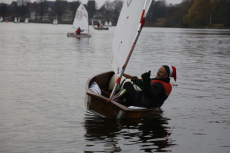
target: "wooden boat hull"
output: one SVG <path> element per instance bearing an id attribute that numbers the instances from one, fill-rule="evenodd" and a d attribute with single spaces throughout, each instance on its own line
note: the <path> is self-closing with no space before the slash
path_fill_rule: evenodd
<path id="1" fill-rule="evenodd" d="M 72 37 L 85 38 L 90 38 L 92 36 L 89 34 L 85 34 L 83 33 L 79 35 L 76 35 L 76 33 L 67 33 L 67 37 Z"/>
<path id="2" fill-rule="evenodd" d="M 93 28 L 96 30 L 108 30 L 110 28 Z"/>
<path id="3" fill-rule="evenodd" d="M 85 105 L 87 109 L 87 110 L 99 116 L 106 118 L 116 119 L 133 118 L 139 118 L 148 115 L 158 109 L 159 108 L 139 109 L 131 109 L 113 100 L 110 102 L 106 102 L 109 100 L 109 96 L 111 92 L 112 91 L 108 91 L 109 81 L 114 74 L 113 70 L 109 72 L 103 73 L 96 76 L 88 80 L 86 86 Z M 102 95 L 92 92 L 89 88 L 89 86 L 94 80 L 99 86 L 102 92 Z"/>

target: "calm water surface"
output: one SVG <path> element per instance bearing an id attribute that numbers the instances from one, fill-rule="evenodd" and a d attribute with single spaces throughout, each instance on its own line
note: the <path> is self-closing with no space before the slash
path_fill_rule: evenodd
<path id="1" fill-rule="evenodd" d="M 124 152 L 130 153 L 151 152 L 161 152 L 192 153 L 196 152 L 209 153 L 230 153 L 230 147 L 230 30 L 188 29 L 144 28 L 129 64 L 126 73 L 138 76 L 151 69 L 153 78 L 159 67 L 164 64 L 170 64 L 177 68 L 179 87 L 174 87 L 170 96 L 163 106 L 161 112 L 156 112 L 147 118 L 127 120 L 114 120 L 99 118 L 86 112 L 84 105 L 85 84 L 88 78 L 103 72 L 112 70 L 109 61 L 111 44 L 115 27 L 111 28 L 107 31 L 96 31 L 91 28 L 92 38 L 86 39 L 67 38 L 67 32 L 73 32 L 71 25 L 29 24 L 0 23 L 0 153 L 29 153 L 33 152 L 44 153 L 63 153 Z"/>

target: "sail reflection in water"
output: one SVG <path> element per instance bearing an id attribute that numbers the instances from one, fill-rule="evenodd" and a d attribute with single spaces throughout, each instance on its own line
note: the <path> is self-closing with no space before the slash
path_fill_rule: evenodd
<path id="1" fill-rule="evenodd" d="M 134 152 L 138 150 L 142 152 L 170 152 L 170 147 L 176 145 L 174 141 L 170 139 L 171 131 L 170 133 L 171 128 L 168 125 L 168 119 L 163 117 L 161 112 L 156 112 L 152 114 L 148 118 L 136 119 L 132 119 L 114 120 L 101 118 L 95 117 L 97 116 L 87 114 L 85 118 L 85 122 L 83 124 L 84 129 L 85 127 L 86 132 L 85 136 L 86 140 L 86 145 L 85 152 L 91 151 L 94 152 L 118 152 L 122 151 L 126 152 Z"/>

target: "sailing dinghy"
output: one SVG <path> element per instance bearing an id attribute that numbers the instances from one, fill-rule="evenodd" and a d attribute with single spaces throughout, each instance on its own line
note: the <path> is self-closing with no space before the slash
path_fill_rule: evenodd
<path id="1" fill-rule="evenodd" d="M 25 23 L 28 23 L 28 18 L 26 18 L 25 21 Z"/>
<path id="2" fill-rule="evenodd" d="M 134 107 L 125 106 L 125 104 L 119 103 L 119 91 L 117 91 L 118 84 L 119 84 L 122 77 L 129 78 L 132 77 L 124 73 L 125 69 L 127 65 L 134 48 L 142 29 L 144 25 L 147 14 L 152 1 L 153 0 L 125 0 L 122 8 L 118 22 L 113 39 L 111 50 L 110 60 L 113 68 L 113 71 L 103 73 L 95 76 L 91 78 L 87 81 L 86 86 L 85 105 L 87 110 L 99 116 L 107 118 L 119 119 L 128 118 L 136 118 L 145 116 L 153 112 L 159 108 L 145 108 L 133 109 Z M 116 78 L 115 73 L 117 73 L 118 78 Z"/>
<path id="3" fill-rule="evenodd" d="M 14 23 L 17 23 L 17 18 L 15 16 Z"/>
<path id="4" fill-rule="evenodd" d="M 3 19 L 1 15 L 0 22 L 3 22 Z"/>
<path id="5" fill-rule="evenodd" d="M 78 29 L 79 26 L 81 30 L 84 30 L 84 32 L 83 32 L 79 35 L 76 34 L 76 32 L 72 33 L 67 33 L 67 37 L 76 37 L 87 38 L 91 37 L 90 33 L 89 32 L 88 14 L 88 13 L 83 4 L 81 4 L 78 8 L 76 12 L 75 19 L 74 17 L 73 27 L 71 28 Z"/>
<path id="6" fill-rule="evenodd" d="M 56 19 L 54 19 L 53 23 L 54 25 L 58 25 L 58 20 Z"/>
<path id="7" fill-rule="evenodd" d="M 96 26 L 93 28 L 96 30 L 108 30 L 109 28 L 108 29 L 108 24 L 106 20 L 105 25 L 104 27 L 100 20 L 98 20 L 99 26 L 100 27 Z"/>
<path id="8" fill-rule="evenodd" d="M 110 28 L 112 26 L 112 22 L 110 20 L 109 24 Z"/>

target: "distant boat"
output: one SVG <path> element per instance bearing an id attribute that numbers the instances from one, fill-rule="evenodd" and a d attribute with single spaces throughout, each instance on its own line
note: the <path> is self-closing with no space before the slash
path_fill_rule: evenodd
<path id="1" fill-rule="evenodd" d="M 3 18 L 1 16 L 0 21 L 1 22 L 3 22 Z"/>
<path id="2" fill-rule="evenodd" d="M 106 21 L 104 25 L 106 27 L 110 26 L 109 25 L 107 21 Z"/>
<path id="3" fill-rule="evenodd" d="M 17 18 L 15 16 L 14 23 L 17 23 Z"/>
<path id="4" fill-rule="evenodd" d="M 58 24 L 58 20 L 56 19 L 54 19 L 53 24 L 56 25 Z"/>
<path id="5" fill-rule="evenodd" d="M 20 18 L 19 16 L 18 23 L 20 23 Z"/>
<path id="6" fill-rule="evenodd" d="M 95 27 L 94 28 L 94 29 L 99 30 L 108 30 L 109 29 L 108 26 L 103 26 L 103 25 L 99 19 L 97 26 Z M 108 24 L 108 23 L 107 22 L 107 24 Z"/>
<path id="7" fill-rule="evenodd" d="M 112 22 L 110 20 L 109 25 L 110 26 L 112 26 Z"/>
<path id="8" fill-rule="evenodd" d="M 25 21 L 25 23 L 28 23 L 28 18 L 26 18 Z"/>
<path id="9" fill-rule="evenodd" d="M 78 37 L 87 38 L 91 37 L 90 33 L 89 32 L 88 14 L 88 13 L 83 4 L 81 4 L 78 8 L 76 12 L 76 13 L 73 24 L 72 28 L 77 29 L 78 29 L 79 26 L 80 28 L 81 29 L 85 31 L 83 32 L 79 35 L 76 34 L 76 32 L 72 33 L 67 33 L 67 37 Z M 92 21 L 93 23 L 93 20 Z"/>

